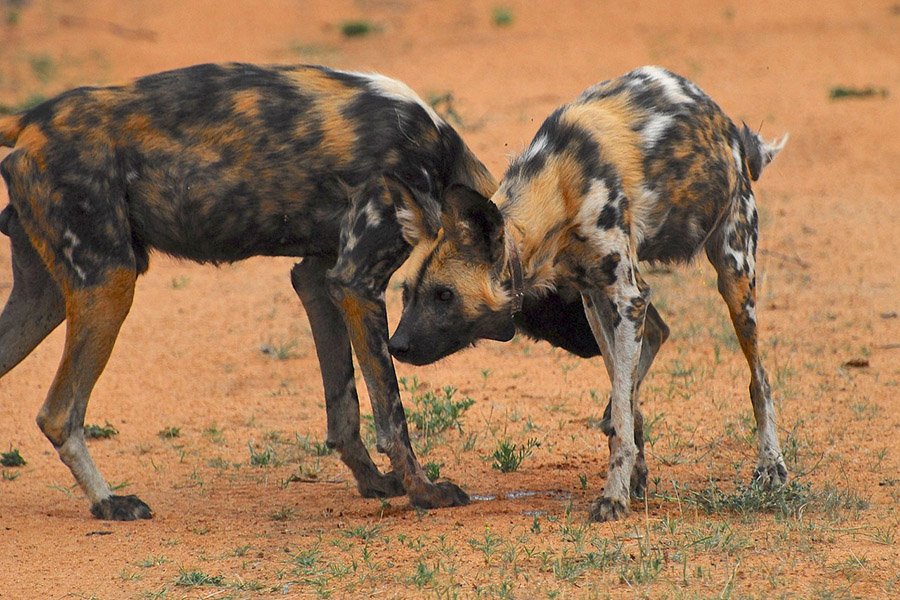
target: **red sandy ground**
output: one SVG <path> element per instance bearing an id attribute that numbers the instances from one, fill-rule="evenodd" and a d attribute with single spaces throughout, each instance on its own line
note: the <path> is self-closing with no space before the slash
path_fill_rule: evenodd
<path id="1" fill-rule="evenodd" d="M 448 432 L 422 460 L 443 463 L 442 475 L 489 499 L 464 508 L 416 513 L 400 498 L 385 504 L 359 498 L 348 472 L 333 455 L 317 458 L 299 448 L 294 435 L 324 438 L 322 391 L 309 328 L 287 276 L 292 260 L 257 259 L 216 269 L 156 256 L 139 285 L 134 305 L 88 411 L 88 422 L 114 424 L 120 434 L 90 447 L 108 481 L 140 496 L 156 510 L 153 521 L 113 523 L 92 520 L 72 478 L 33 422 L 60 358 L 63 327 L 0 382 L 0 451 L 18 447 L 28 466 L 4 470 L 0 485 L 0 598 L 325 596 L 698 597 L 895 597 L 898 589 L 898 431 L 900 190 L 900 5 L 892 1 L 808 2 L 619 1 L 503 2 L 514 18 L 506 28 L 493 23 L 494 1 L 240 1 L 0 0 L 0 102 L 11 105 L 78 85 L 112 83 L 159 70 L 207 61 L 315 62 L 357 70 L 376 70 L 400 78 L 424 96 L 451 92 L 465 139 L 499 177 L 510 155 L 523 149 L 547 113 L 591 84 L 647 62 L 663 65 L 696 80 L 735 120 L 744 119 L 771 138 L 790 130 L 791 141 L 757 186 L 762 228 L 759 262 L 763 347 L 779 403 L 781 438 L 793 453 L 789 463 L 814 492 L 865 500 L 829 509 L 812 506 L 798 518 L 763 513 L 705 515 L 683 494 L 714 484 L 727 491 L 749 477 L 754 460 L 746 371 L 707 263 L 649 276 L 656 300 L 673 330 L 641 394 L 647 419 L 655 421 L 650 500 L 620 524 L 587 525 L 584 511 L 602 487 L 608 452 L 591 419 L 598 418 L 609 386 L 603 367 L 527 341 L 486 343 L 430 367 L 397 369 L 435 389 L 450 384 L 477 402 L 464 416 L 464 433 Z M 503 437 L 521 443 L 533 437 L 542 443 L 515 473 L 501 474 L 486 460 Z M 379 25 L 379 32 L 355 40 L 342 37 L 340 23 L 360 17 Z M 832 101 L 828 91 L 835 85 L 884 89 L 888 95 Z M 280 466 L 250 467 L 248 444 L 277 450 Z M 192 569 L 221 579 L 219 586 L 177 586 L 178 577 Z M 12 284 L 7 239 L 0 240 L 0 300 Z M 617 563 L 587 566 L 605 544 L 622 545 Z M 296 346 L 285 361 L 260 353 L 263 344 Z M 180 427 L 180 436 L 166 441 L 156 434 L 167 427 Z M 393 323 L 399 311 L 398 293 L 387 296 Z M 850 359 L 865 359 L 867 368 L 844 367 Z M 503 498 L 516 489 L 540 493 Z M 655 559 L 657 572 L 639 574 Z"/>

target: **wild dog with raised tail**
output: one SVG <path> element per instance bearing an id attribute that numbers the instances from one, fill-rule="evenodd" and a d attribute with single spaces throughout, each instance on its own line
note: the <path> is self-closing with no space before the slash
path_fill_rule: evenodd
<path id="1" fill-rule="evenodd" d="M 767 376 L 760 357 L 757 332 L 755 259 L 758 231 L 756 202 L 751 186 L 785 143 L 768 143 L 745 126 L 739 128 L 694 83 L 658 67 L 644 67 L 587 89 L 577 100 L 554 111 L 540 128 L 530 146 L 512 162 L 492 200 L 475 190 L 458 185 L 447 191 L 441 220 L 421 226 L 421 241 L 413 250 L 402 318 L 388 346 L 397 360 L 425 365 L 466 347 L 479 338 L 509 340 L 524 317 L 518 311 L 560 288 L 579 290 L 585 314 L 602 354 L 612 387 L 604 423 L 610 450 L 608 477 L 602 494 L 590 507 L 590 518 L 603 522 L 627 515 L 629 494 L 643 495 L 647 478 L 638 392 L 641 382 L 670 331 L 650 301 L 650 291 L 640 274 L 639 262 L 685 263 L 703 249 L 718 273 L 718 285 L 750 369 L 750 393 L 758 434 L 758 461 L 753 477 L 764 486 L 783 485 L 788 475 L 777 437 L 775 414 Z M 559 328 L 567 328 L 570 314 L 560 313 Z M 542 326 L 552 327 L 548 316 Z"/>

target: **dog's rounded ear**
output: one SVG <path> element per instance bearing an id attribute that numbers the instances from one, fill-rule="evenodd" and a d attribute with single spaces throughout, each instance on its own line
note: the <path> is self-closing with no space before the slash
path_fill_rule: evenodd
<path id="1" fill-rule="evenodd" d="M 441 225 L 440 208 L 437 200 L 433 198 L 430 192 L 418 190 L 413 187 L 394 180 L 389 180 L 389 185 L 397 219 L 401 227 L 402 236 L 407 243 L 413 246 L 421 242 L 434 240 Z"/>
<path id="2" fill-rule="evenodd" d="M 504 250 L 504 225 L 502 216 L 496 205 L 477 192 L 463 185 L 455 184 L 446 189 L 442 214 L 443 226 L 447 236 L 454 241 L 468 258 L 492 264 L 502 259 Z"/>

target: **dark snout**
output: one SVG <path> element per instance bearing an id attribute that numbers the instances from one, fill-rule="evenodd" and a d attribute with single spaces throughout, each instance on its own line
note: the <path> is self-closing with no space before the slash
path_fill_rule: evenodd
<path id="1" fill-rule="evenodd" d="M 399 330 L 390 337 L 388 344 L 388 349 L 391 355 L 399 360 L 403 360 L 403 357 L 410 351 L 410 343 L 409 336 L 404 333 L 399 332 Z"/>
<path id="2" fill-rule="evenodd" d="M 427 319 L 421 319 L 411 310 L 406 310 L 403 315 L 397 328 L 388 341 L 388 349 L 391 355 L 398 361 L 419 366 L 433 363 L 450 354 L 459 350 L 467 344 L 454 341 L 456 337 L 436 326 Z"/>

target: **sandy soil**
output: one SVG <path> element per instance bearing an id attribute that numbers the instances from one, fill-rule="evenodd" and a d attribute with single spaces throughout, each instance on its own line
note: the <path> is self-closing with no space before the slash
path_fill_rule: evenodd
<path id="1" fill-rule="evenodd" d="M 712 489 L 725 497 L 750 476 L 754 460 L 747 374 L 707 263 L 649 275 L 657 303 L 673 330 L 641 394 L 650 430 L 651 495 L 623 523 L 588 525 L 584 511 L 602 487 L 608 451 L 596 424 L 609 384 L 600 360 L 586 361 L 519 339 L 506 345 L 486 343 L 428 368 L 397 367 L 432 391 L 450 384 L 476 402 L 463 416 L 463 430 L 416 442 L 420 457 L 482 500 L 463 508 L 417 513 L 400 498 L 384 503 L 359 498 L 348 472 L 333 455 L 318 457 L 303 440 L 322 441 L 325 422 L 321 386 L 309 327 L 287 278 L 291 260 L 258 259 L 215 269 L 155 256 L 89 408 L 87 422 L 114 425 L 119 435 L 90 444 L 108 481 L 144 498 L 156 511 L 153 521 L 114 524 L 91 519 L 84 499 L 33 420 L 58 364 L 64 332 L 61 328 L 0 383 L 0 450 L 18 449 L 29 464 L 3 470 L 0 482 L 0 598 L 24 598 L 461 596 L 552 597 L 895 597 L 900 587 L 898 556 L 900 328 L 900 201 L 900 60 L 900 5 L 891 1 L 714 2 L 709 0 L 596 2 L 335 0 L 242 2 L 238 1 L 0 0 L 0 103 L 13 105 L 79 85 L 114 83 L 149 72 L 206 61 L 314 62 L 358 70 L 377 70 L 404 80 L 424 97 L 451 93 L 465 139 L 499 177 L 509 155 L 522 149 L 550 110 L 595 82 L 651 62 L 693 77 L 735 119 L 744 119 L 771 137 L 790 130 L 791 141 L 757 186 L 761 215 L 759 274 L 763 344 L 780 411 L 780 434 L 791 468 L 810 500 L 792 504 L 795 513 L 702 511 L 696 491 Z M 515 473 L 501 474 L 487 457 L 507 438 L 520 445 L 535 437 L 541 444 Z M 379 31 L 361 38 L 345 39 L 339 25 L 349 19 L 368 19 Z M 8 240 L 0 237 L 0 300 L 12 286 Z M 874 97 L 831 100 L 834 86 L 877 88 Z M 276 465 L 251 466 L 249 445 L 257 453 L 272 449 Z M 493 12 L 502 4 L 513 18 L 507 26 L 497 26 Z M 266 345 L 290 350 L 281 361 L 260 351 Z M 399 312 L 398 293 L 388 295 L 392 322 Z M 206 585 L 191 585 L 191 573 L 209 576 Z M 160 437 L 165 428 L 178 428 L 178 438 Z"/>

